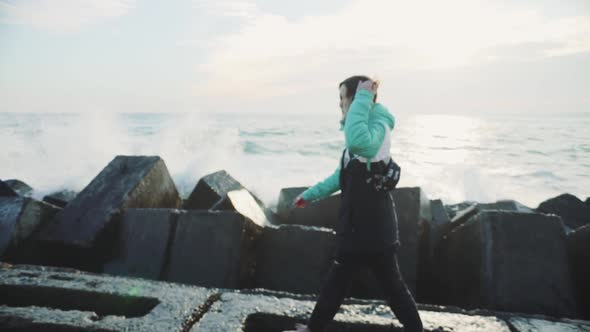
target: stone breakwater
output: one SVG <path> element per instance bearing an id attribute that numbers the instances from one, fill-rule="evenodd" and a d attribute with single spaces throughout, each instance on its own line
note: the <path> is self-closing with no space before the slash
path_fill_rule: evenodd
<path id="1" fill-rule="evenodd" d="M 40 326 L 63 326 L 63 330 L 150 330 L 139 327 L 147 316 L 173 324 L 172 330 L 187 330 L 200 326 L 201 330 L 273 331 L 303 320 L 309 312 L 330 266 L 336 243 L 335 227 L 340 201 L 339 194 L 310 204 L 302 209 L 293 209 L 290 202 L 307 187 L 281 189 L 276 210 L 266 207 L 262 201 L 225 171 L 214 172 L 200 179 L 187 199 L 181 198 L 163 160 L 156 156 L 117 156 L 79 193 L 64 191 L 51 194 L 38 201 L 30 197 L 33 188 L 19 180 L 0 181 L 0 260 L 8 263 L 3 267 L 2 288 L 8 299 L 0 302 L 0 330 L 26 331 L 26 326 L 43 331 Z M 564 194 L 547 200 L 534 209 L 510 200 L 487 203 L 467 202 L 449 206 L 438 200 L 430 200 L 421 188 L 398 188 L 392 192 L 398 218 L 401 246 L 398 253 L 401 270 L 412 293 L 425 310 L 424 317 L 458 314 L 449 319 L 465 325 L 445 325 L 449 331 L 541 330 L 562 331 L 588 329 L 587 323 L 572 319 L 590 319 L 590 198 L 583 201 L 572 195 Z M 198 286 L 205 294 L 200 304 L 191 303 L 178 317 L 184 317 L 182 322 L 169 320 L 166 315 L 176 316 L 173 307 L 144 296 L 132 298 L 104 295 L 105 306 L 87 304 L 96 293 L 64 291 L 68 280 L 55 279 L 53 286 L 28 284 L 27 278 L 15 278 L 12 272 L 30 269 L 42 279 L 50 276 L 51 266 L 92 273 L 124 277 L 107 279 L 123 284 L 138 278 L 165 281 L 151 284 L 166 288 L 172 282 Z M 371 274 L 360 272 L 349 293 L 356 303 L 342 308 L 332 330 L 380 331 L 388 328 L 389 311 L 378 301 L 381 295 Z M 476 329 L 472 312 L 487 312 L 481 317 L 494 317 L 485 328 Z M 222 313 L 235 317 L 235 323 L 227 319 L 225 327 L 210 324 Z M 120 319 L 121 325 L 93 324 Z M 92 326 L 76 323 L 77 319 L 90 320 Z M 29 316 L 37 313 L 47 316 L 45 320 Z M 430 329 L 436 329 L 434 317 Z M 9 325 L 19 321 L 26 325 Z M 50 300 L 54 297 L 68 300 Z"/>

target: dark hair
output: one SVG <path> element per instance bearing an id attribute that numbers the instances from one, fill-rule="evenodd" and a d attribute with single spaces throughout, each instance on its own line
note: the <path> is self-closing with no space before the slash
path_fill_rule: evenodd
<path id="1" fill-rule="evenodd" d="M 339 84 L 339 89 L 343 84 L 346 88 L 346 96 L 352 98 L 351 100 L 354 100 L 354 98 L 358 84 L 363 81 L 369 80 L 370 78 L 366 76 L 362 75 L 355 75 L 357 76 L 352 76 L 346 79 Z M 376 101 L 377 95 L 375 95 L 373 100 L 374 102 Z"/>

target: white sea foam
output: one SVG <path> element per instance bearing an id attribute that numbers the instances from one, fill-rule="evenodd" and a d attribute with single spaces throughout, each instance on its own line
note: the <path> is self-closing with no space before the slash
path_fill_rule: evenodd
<path id="1" fill-rule="evenodd" d="M 331 174 L 336 169 L 344 140 L 338 126 L 338 116 L 299 117 L 291 115 L 241 115 L 189 113 L 177 114 L 116 114 L 95 112 L 88 114 L 22 114 L 0 113 L 0 136 L 3 152 L 0 156 L 0 179 L 19 178 L 35 188 L 35 196 L 40 198 L 49 192 L 60 189 L 82 190 L 116 155 L 158 155 L 163 158 L 180 192 L 187 196 L 201 176 L 222 169 L 227 171 L 271 206 L 275 204 L 280 188 L 311 185 Z M 397 119 L 392 139 L 392 154 L 402 167 L 401 186 L 421 186 L 430 198 L 440 198 L 447 204 L 468 200 L 487 202 L 502 199 L 515 199 L 532 207 L 550 197 L 567 191 L 584 199 L 590 192 L 590 135 L 590 116 L 563 118 L 510 117 L 406 116 L 400 115 Z"/>

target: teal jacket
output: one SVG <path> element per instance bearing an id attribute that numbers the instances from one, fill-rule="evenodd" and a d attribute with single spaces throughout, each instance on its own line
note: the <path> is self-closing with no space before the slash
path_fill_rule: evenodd
<path id="1" fill-rule="evenodd" d="M 343 128 L 346 148 L 354 154 L 368 159 L 367 168 L 370 169 L 370 160 L 377 154 L 385 136 L 386 130 L 384 125 L 389 126 L 393 130 L 395 124 L 395 120 L 392 114 L 382 105 L 378 103 L 373 103 L 374 96 L 372 92 L 365 90 L 359 90 L 351 104 L 345 120 Z M 335 172 L 324 180 L 311 187 L 302 193 L 302 198 L 307 201 L 311 201 L 321 199 L 329 196 L 340 189 L 339 176 L 340 178 L 340 163 Z"/>

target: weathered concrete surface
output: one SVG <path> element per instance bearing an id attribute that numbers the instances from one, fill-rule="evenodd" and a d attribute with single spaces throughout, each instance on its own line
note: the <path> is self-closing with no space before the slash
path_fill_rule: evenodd
<path id="1" fill-rule="evenodd" d="M 575 317 L 576 313 L 567 255 L 564 231 L 560 217 L 528 213 L 490 211 L 477 214 L 466 223 L 450 232 L 440 245 L 441 254 L 439 259 L 443 267 L 439 270 L 441 274 L 442 304 L 452 304 L 467 308 L 483 308 L 513 312 L 536 313 L 560 317 Z"/>
<path id="2" fill-rule="evenodd" d="M 0 197 L 14 197 L 19 196 L 12 188 L 2 181 L 0 179 Z"/>
<path id="3" fill-rule="evenodd" d="M 56 220 L 43 230 L 40 236 L 41 240 L 62 245 L 89 249 L 96 245 L 95 241 L 111 221 L 115 215 L 129 208 L 178 208 L 180 204 L 180 198 L 174 184 L 162 159 L 156 156 L 116 156 L 92 181 L 87 187 L 56 216 Z"/>
<path id="4" fill-rule="evenodd" d="M 208 301 L 217 290 L 208 289 L 128 278 L 123 278 L 85 273 L 76 270 L 35 266 L 0 264 L 0 330 L 27 331 L 105 331 L 175 331 L 188 330 L 194 322 L 208 307 Z"/>
<path id="5" fill-rule="evenodd" d="M 308 203 L 304 208 L 294 208 L 292 205 L 294 199 L 308 187 L 297 187 L 295 188 L 283 188 L 280 193 L 277 208 L 277 213 L 280 224 L 301 225 L 320 227 L 335 229 L 338 221 L 338 216 L 340 204 L 340 194 L 333 195 L 324 199 Z"/>
<path id="6" fill-rule="evenodd" d="M 54 192 L 50 194 L 43 197 L 43 201 L 54 205 L 63 208 L 71 201 L 75 198 L 78 193 L 74 191 L 68 190 L 63 190 L 55 192 Z"/>
<path id="7" fill-rule="evenodd" d="M 251 220 L 261 226 L 269 225 L 270 221 L 268 220 L 264 210 L 256 201 L 250 192 L 245 189 L 239 189 L 227 192 L 226 196 L 213 206 L 211 209 L 215 211 L 220 210 L 230 210 L 238 212 Z"/>
<path id="8" fill-rule="evenodd" d="M 299 293 L 318 293 L 331 265 L 336 243 L 335 232 L 331 229 L 294 225 L 283 225 L 276 227 L 267 227 L 263 230 L 258 249 L 256 275 L 256 287 L 277 290 Z"/>
<path id="9" fill-rule="evenodd" d="M 542 202 L 537 209 L 539 212 L 558 215 L 563 219 L 564 224 L 572 230 L 590 223 L 590 207 L 574 195 L 568 194 L 566 193 Z"/>
<path id="10" fill-rule="evenodd" d="M 256 257 L 256 242 L 262 231 L 261 227 L 235 211 L 213 211 L 189 210 L 181 213 L 178 219 L 175 235 L 172 243 L 169 260 L 169 267 L 164 273 L 164 280 L 211 287 L 236 288 L 251 287 L 254 281 Z"/>
<path id="11" fill-rule="evenodd" d="M 10 179 L 8 180 L 4 180 L 4 183 L 14 190 L 18 195 L 23 196 L 29 196 L 33 193 L 33 188 L 29 186 L 29 185 L 22 181 L 17 179 Z"/>
<path id="12" fill-rule="evenodd" d="M 160 278 L 167 258 L 170 238 L 175 232 L 177 219 L 179 215 L 179 210 L 169 209 L 127 209 L 122 218 L 119 227 L 117 242 L 112 244 L 116 249 L 116 258 L 104 265 L 103 272 L 115 275 L 139 277 L 156 280 Z"/>
<path id="13" fill-rule="evenodd" d="M 578 303 L 578 308 L 580 316 L 585 319 L 590 319 L 590 224 L 577 229 L 573 232 L 569 233 L 567 237 L 568 247 L 570 257 L 571 271 L 575 286 L 575 292 Z"/>
<path id="14" fill-rule="evenodd" d="M 214 303 L 210 309 L 190 331 L 194 332 L 209 331 L 255 331 L 259 332 L 278 331 L 293 329 L 296 322 L 305 323 L 313 309 L 314 301 L 267 295 L 253 295 L 234 293 L 223 293 L 219 302 Z M 365 304 L 351 304 L 342 306 L 340 310 L 335 317 L 335 322 L 331 323 L 327 331 L 402 331 L 402 326 L 382 302 L 372 301 Z M 473 316 L 461 314 L 425 311 L 419 311 L 426 331 L 433 331 L 439 327 L 439 331 L 485 331 L 506 332 L 510 331 L 506 323 L 502 320 L 495 317 Z"/>
<path id="15" fill-rule="evenodd" d="M 398 253 L 399 266 L 405 281 L 415 298 L 416 296 L 416 287 L 418 276 L 418 267 L 420 244 L 420 240 L 426 224 L 432 217 L 430 202 L 423 190 L 417 186 L 412 188 L 398 188 L 393 191 L 393 197 L 398 219 L 399 231 L 401 246 Z"/>
<path id="16" fill-rule="evenodd" d="M 11 260 L 18 256 L 18 250 L 26 250 L 23 245 L 40 225 L 47 222 L 57 214 L 60 209 L 44 202 L 40 202 L 28 197 L 23 197 L 16 196 L 12 197 L 0 197 L 0 257 Z"/>

